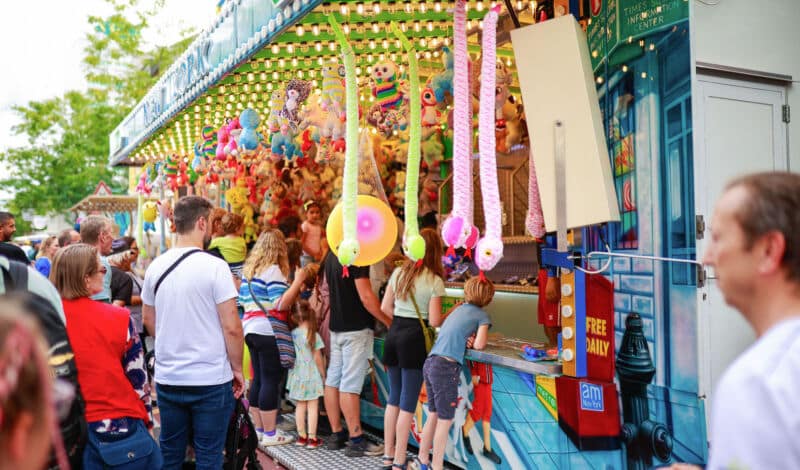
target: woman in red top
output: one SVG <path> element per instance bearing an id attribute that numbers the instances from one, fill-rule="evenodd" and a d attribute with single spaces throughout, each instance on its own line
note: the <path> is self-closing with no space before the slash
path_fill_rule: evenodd
<path id="1" fill-rule="evenodd" d="M 146 428 L 153 425 L 150 415 L 150 392 L 146 377 L 142 347 L 128 311 L 123 308 L 91 300 L 90 296 L 102 291 L 105 269 L 94 247 L 84 244 L 69 245 L 58 252 L 53 263 L 50 279 L 61 295 L 67 323 L 67 332 L 75 357 L 80 387 L 86 403 L 86 417 L 89 427 L 89 442 L 84 453 L 84 469 L 111 468 L 124 464 L 126 469 L 159 469 L 163 466 L 160 450 Z"/>

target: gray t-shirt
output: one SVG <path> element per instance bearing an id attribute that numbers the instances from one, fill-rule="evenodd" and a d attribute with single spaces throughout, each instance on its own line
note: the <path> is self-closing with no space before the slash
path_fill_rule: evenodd
<path id="1" fill-rule="evenodd" d="M 434 355 L 446 357 L 453 359 L 463 365 L 464 356 L 466 351 L 466 342 L 469 337 L 477 332 L 479 326 L 484 325 L 491 325 L 490 317 L 483 309 L 471 304 L 466 303 L 461 305 L 448 315 L 443 324 L 439 332 L 435 343 L 430 352 L 430 356 Z"/>

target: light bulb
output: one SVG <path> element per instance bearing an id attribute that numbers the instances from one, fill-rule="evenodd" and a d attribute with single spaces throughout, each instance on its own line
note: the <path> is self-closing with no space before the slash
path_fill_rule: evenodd
<path id="1" fill-rule="evenodd" d="M 296 29 L 296 33 L 298 37 L 302 37 L 305 33 L 305 31 L 302 25 L 298 25 Z"/>
<path id="2" fill-rule="evenodd" d="M 373 23 L 372 26 L 372 31 L 377 34 L 378 33 L 380 32 L 380 26 L 377 24 L 379 23 Z"/>
<path id="3" fill-rule="evenodd" d="M 441 12 L 442 9 L 442 5 L 440 1 L 436 1 L 438 2 L 435 2 L 434 7 L 435 12 Z"/>
<path id="4" fill-rule="evenodd" d="M 376 3 L 373 4 L 373 11 L 376 15 L 380 14 L 381 10 L 380 4 L 376 2 Z"/>
<path id="5" fill-rule="evenodd" d="M 314 47 L 317 52 L 321 52 L 322 50 L 322 46 L 321 42 L 316 42 Z"/>
<path id="6" fill-rule="evenodd" d="M 287 52 L 293 55 L 295 48 L 293 44 L 288 44 L 287 47 Z"/>
<path id="7" fill-rule="evenodd" d="M 364 11 L 364 7 L 363 3 L 358 3 L 356 7 L 356 10 L 359 15 L 363 15 Z"/>
<path id="8" fill-rule="evenodd" d="M 278 54 L 280 51 L 280 47 L 276 44 L 274 44 L 271 49 L 272 53 L 274 54 Z"/>
<path id="9" fill-rule="evenodd" d="M 484 7 L 484 6 L 482 1 L 478 1 L 476 5 L 476 10 L 479 12 L 483 11 Z"/>
<path id="10" fill-rule="evenodd" d="M 341 3 L 340 6 L 340 13 L 343 15 L 348 15 L 349 13 L 349 9 L 346 3 Z"/>
<path id="11" fill-rule="evenodd" d="M 314 24 L 312 28 L 312 33 L 314 36 L 318 36 L 320 34 L 320 30 L 319 25 L 315 24 Z"/>

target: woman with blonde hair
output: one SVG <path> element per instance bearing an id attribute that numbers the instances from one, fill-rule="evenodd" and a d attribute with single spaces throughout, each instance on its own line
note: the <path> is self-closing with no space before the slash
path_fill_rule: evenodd
<path id="1" fill-rule="evenodd" d="M 61 296 L 67 325 L 67 333 L 74 352 L 80 387 L 86 403 L 85 415 L 89 429 L 89 440 L 84 453 L 84 468 L 107 468 L 107 463 L 114 458 L 113 452 L 121 446 L 125 447 L 128 458 L 125 468 L 160 469 L 163 463 L 159 447 L 147 431 L 152 426 L 150 390 L 144 365 L 144 356 L 141 343 L 127 309 L 91 300 L 90 296 L 101 291 L 106 270 L 95 247 L 83 243 L 68 246 L 56 254 L 50 278 Z"/>
<path id="2" fill-rule="evenodd" d="M 438 233 L 431 229 L 424 229 L 419 232 L 426 244 L 426 251 L 423 259 L 417 262 L 406 259 L 402 266 L 395 269 L 388 282 L 381 306 L 382 312 L 393 319 L 384 344 L 384 363 L 387 367 L 390 389 L 384 420 L 384 436 L 386 449 L 382 463 L 384 468 L 405 468 L 407 444 L 412 421 L 423 381 L 422 369 L 427 355 L 422 323 L 432 326 L 439 326 L 442 321 L 442 298 L 445 294 L 442 261 L 442 246 Z"/>
<path id="3" fill-rule="evenodd" d="M 58 239 L 56 236 L 49 236 L 42 243 L 36 258 L 35 266 L 36 270 L 44 276 L 49 278 L 52 260 L 60 247 Z"/>
<path id="4" fill-rule="evenodd" d="M 272 229 L 262 233 L 244 264 L 242 282 L 239 292 L 239 301 L 244 311 L 243 326 L 245 341 L 250 353 L 254 374 L 248 397 L 261 444 L 265 446 L 289 444 L 294 438 L 275 427 L 280 398 L 280 385 L 286 369 L 291 367 L 294 356 L 294 347 L 288 322 L 289 312 L 302 288 L 306 275 L 304 270 L 296 269 L 294 279 L 290 286 L 288 279 L 290 272 L 286 243 L 283 234 L 278 230 Z"/>

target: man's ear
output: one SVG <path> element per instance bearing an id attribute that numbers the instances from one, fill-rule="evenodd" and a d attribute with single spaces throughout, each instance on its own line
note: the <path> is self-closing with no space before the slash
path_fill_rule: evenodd
<path id="1" fill-rule="evenodd" d="M 771 231 L 762 236 L 758 241 L 755 248 L 759 250 L 759 254 L 761 258 L 758 269 L 759 273 L 764 274 L 771 274 L 781 270 L 781 265 L 786 249 L 786 240 L 784 234 L 778 231 Z"/>

